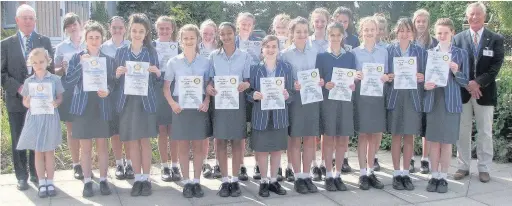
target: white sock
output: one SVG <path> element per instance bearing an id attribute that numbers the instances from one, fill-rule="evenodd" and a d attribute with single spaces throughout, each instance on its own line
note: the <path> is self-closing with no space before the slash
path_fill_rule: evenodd
<path id="1" fill-rule="evenodd" d="M 347 151 L 346 150 L 344 159 L 348 159 L 349 152 Z"/>
<path id="2" fill-rule="evenodd" d="M 402 176 L 409 176 L 409 170 L 407 169 L 408 170 L 403 170 L 402 172 Z"/>
<path id="3" fill-rule="evenodd" d="M 130 159 L 126 159 L 126 165 L 130 165 L 131 166 L 132 165 L 132 161 Z"/>
<path id="4" fill-rule="evenodd" d="M 447 173 L 440 173 L 440 178 L 438 179 L 447 179 Z"/>
<path id="5" fill-rule="evenodd" d="M 241 168 L 246 166 L 244 164 L 240 164 L 240 168 Z M 254 166 L 259 166 L 257 164 Z"/>
<path id="6" fill-rule="evenodd" d="M 169 167 L 167 162 L 163 163 L 161 163 L 161 167 L 162 169 L 167 168 Z"/>
<path id="7" fill-rule="evenodd" d="M 93 180 L 89 177 L 90 178 L 84 178 L 84 184 L 92 181 Z"/>
<path id="8" fill-rule="evenodd" d="M 365 168 L 361 168 L 360 171 L 360 176 L 364 176 L 367 175 L 367 169 Z"/>
<path id="9" fill-rule="evenodd" d="M 394 177 L 402 175 L 402 171 L 400 170 L 394 170 L 393 174 L 393 178 Z"/>
<path id="10" fill-rule="evenodd" d="M 151 175 L 147 174 L 142 174 L 142 178 L 143 177 L 145 181 L 149 181 L 149 176 Z"/>
<path id="11" fill-rule="evenodd" d="M 178 167 L 179 164 L 176 162 L 172 162 L 171 165 L 173 168 L 176 167 Z"/>
<path id="12" fill-rule="evenodd" d="M 195 184 L 198 183 L 196 184 L 200 183 L 200 179 L 193 179 L 193 183 Z"/>
<path id="13" fill-rule="evenodd" d="M 369 175 L 373 174 L 373 168 L 367 168 L 367 175 Z"/>
<path id="14" fill-rule="evenodd" d="M 121 166 L 123 166 L 123 161 L 121 158 L 120 160 L 116 160 L 116 165 Z"/>
<path id="15" fill-rule="evenodd" d="M 53 179 L 47 179 L 46 181 L 46 185 L 50 185 L 48 186 L 48 190 L 53 191 L 51 190 L 55 190 L 55 188 L 53 186 Z"/>
<path id="16" fill-rule="evenodd" d="M 341 177 L 341 171 L 336 171 L 335 177 L 337 178 L 338 177 L 342 178 Z"/>
<path id="17" fill-rule="evenodd" d="M 74 167 L 78 165 L 80 165 L 80 163 L 72 163 L 73 168 Z"/>
<path id="18" fill-rule="evenodd" d="M 184 185 L 192 182 L 190 181 L 192 180 L 183 180 L 181 181 L 183 185 L 184 183 Z"/>
<path id="19" fill-rule="evenodd" d="M 219 165 L 219 162 L 216 158 L 215 162 L 216 160 L 216 165 Z"/>
<path id="20" fill-rule="evenodd" d="M 233 176 L 231 179 L 231 182 L 238 182 L 239 180 L 237 176 Z"/>
<path id="21" fill-rule="evenodd" d="M 269 183 L 269 179 L 265 177 L 266 178 L 262 178 L 260 181 L 260 183 Z"/>
<path id="22" fill-rule="evenodd" d="M 432 172 L 431 178 L 438 179 L 439 179 L 440 173 L 438 172 Z"/>
<path id="23" fill-rule="evenodd" d="M 332 154 L 333 159 L 335 159 L 335 153 Z"/>
<path id="24" fill-rule="evenodd" d="M 326 175 L 328 178 L 330 177 L 334 177 L 333 176 L 332 172 L 327 172 Z"/>
<path id="25" fill-rule="evenodd" d="M 324 166 L 325 168 L 325 160 L 321 160 L 320 166 Z"/>
<path id="26" fill-rule="evenodd" d="M 304 173 L 296 173 L 297 178 L 301 179 L 305 179 L 305 177 Z"/>
<path id="27" fill-rule="evenodd" d="M 421 161 L 425 161 L 429 162 L 429 158 L 427 157 L 423 157 L 422 156 Z"/>
<path id="28" fill-rule="evenodd" d="M 221 180 L 222 183 L 229 182 L 229 181 L 228 177 L 223 177 Z"/>
<path id="29" fill-rule="evenodd" d="M 273 177 L 272 177 L 270 181 L 272 183 L 277 182 L 277 178 Z"/>
<path id="30" fill-rule="evenodd" d="M 291 163 L 288 163 L 288 164 L 287 168 L 293 170 L 293 167 Z"/>
<path id="31" fill-rule="evenodd" d="M 141 179 L 142 174 L 135 174 L 134 177 L 135 177 L 134 180 L 136 181 L 140 181 Z"/>
<path id="32" fill-rule="evenodd" d="M 108 179 L 105 177 L 101 177 L 99 178 L 100 182 L 105 181 Z"/>
<path id="33" fill-rule="evenodd" d="M 46 179 L 39 179 L 39 186 L 43 186 L 47 184 L 47 183 Z"/>

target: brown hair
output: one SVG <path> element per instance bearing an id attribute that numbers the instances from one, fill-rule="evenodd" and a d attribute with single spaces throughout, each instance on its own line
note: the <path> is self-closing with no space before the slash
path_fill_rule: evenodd
<path id="1" fill-rule="evenodd" d="M 328 25 L 326 29 L 326 34 L 329 39 L 329 36 L 330 32 L 334 30 L 335 29 L 339 29 L 339 32 L 340 30 L 342 36 L 346 35 L 345 34 L 345 31 L 343 25 L 340 23 L 336 22 L 332 22 L 329 24 Z M 344 48 L 344 38 L 342 38 L 342 48 Z"/>
<path id="2" fill-rule="evenodd" d="M 409 28 L 413 33 L 414 40 L 416 38 L 417 32 L 415 27 L 411 19 L 409 18 L 400 18 L 397 22 L 397 23 L 393 31 L 395 35 L 395 38 L 397 38 L 398 31 L 402 28 Z"/>
<path id="3" fill-rule="evenodd" d="M 358 34 L 359 34 L 361 39 L 364 39 L 362 38 L 363 32 L 363 26 L 367 23 L 371 23 L 375 24 L 377 30 L 378 28 L 378 24 L 375 18 L 370 16 L 362 18 L 359 21 L 358 30 Z"/>
<path id="4" fill-rule="evenodd" d="M 426 17 L 427 27 L 425 32 L 426 33 L 421 36 L 418 35 L 417 37 L 421 37 L 421 39 L 416 39 L 416 38 L 414 39 L 420 42 L 420 43 L 425 45 L 425 47 L 428 47 L 431 43 L 432 41 L 429 33 L 430 21 L 430 14 L 427 10 L 423 9 L 420 9 L 414 12 L 412 21 L 415 26 L 416 19 L 420 16 L 422 16 Z"/>
<path id="5" fill-rule="evenodd" d="M 303 24 L 307 26 L 308 30 L 308 35 L 309 33 L 309 29 L 308 20 L 300 16 L 299 16 L 291 20 L 291 21 L 288 26 L 289 33 L 289 37 L 287 41 L 287 45 L 290 45 L 293 41 L 293 39 L 294 31 L 298 24 Z"/>
<path id="6" fill-rule="evenodd" d="M 263 49 L 269 42 L 276 41 L 279 48 L 279 38 L 277 36 L 273 35 L 268 35 L 266 36 L 262 39 L 261 46 L 262 51 Z M 277 55 L 279 55 L 278 53 Z"/>
<path id="7" fill-rule="evenodd" d="M 65 31 L 66 27 L 77 22 L 80 24 L 82 24 L 82 23 L 79 16 L 76 14 L 72 12 L 65 14 L 65 16 L 63 22 L 63 31 Z"/>
<path id="8" fill-rule="evenodd" d="M 349 24 L 346 31 L 347 31 L 348 34 L 353 34 L 355 31 L 354 21 L 354 17 L 353 13 L 349 8 L 341 6 L 342 7 L 339 7 L 334 11 L 332 15 L 332 19 L 334 19 L 339 15 L 346 15 L 349 19 Z"/>
<path id="9" fill-rule="evenodd" d="M 452 20 L 448 18 L 441 18 L 437 20 L 435 24 L 436 28 L 438 26 L 445 26 L 449 27 L 452 32 L 455 32 L 455 29 L 454 24 Z"/>
<path id="10" fill-rule="evenodd" d="M 86 41 L 87 34 L 92 31 L 96 31 L 100 33 L 102 38 L 102 43 L 105 39 L 105 32 L 106 34 L 104 27 L 98 22 L 93 20 L 89 20 L 85 23 L 84 28 L 84 33 L 83 40 Z"/>
<path id="11" fill-rule="evenodd" d="M 187 24 L 183 26 L 182 26 L 179 31 L 178 34 L 178 39 L 179 45 L 185 45 L 181 43 L 182 39 L 182 36 L 185 31 L 193 31 L 196 35 L 197 39 L 196 48 L 196 52 L 199 52 L 199 43 L 201 42 L 201 38 L 199 29 L 196 25 L 192 24 Z"/>
<path id="12" fill-rule="evenodd" d="M 140 24 L 144 26 L 146 31 L 146 34 L 143 41 L 143 45 L 149 48 L 154 48 L 152 45 L 152 41 L 151 24 L 149 19 L 145 14 L 141 13 L 136 13 L 129 16 L 129 25 L 128 34 L 130 34 L 131 34 L 131 26 L 134 24 Z M 129 35 L 130 39 L 131 41 L 131 36 Z"/>
<path id="13" fill-rule="evenodd" d="M 173 41 L 176 41 L 176 29 L 177 25 L 175 19 L 171 16 L 161 16 L 156 20 L 155 25 L 155 29 L 156 29 L 158 24 L 162 22 L 165 22 L 170 23 L 173 31 L 171 37 L 172 42 Z"/>
<path id="14" fill-rule="evenodd" d="M 47 60 L 48 64 L 47 67 L 52 61 L 52 60 L 47 50 L 43 48 L 34 48 L 29 54 L 27 60 L 27 65 L 31 66 L 32 64 L 32 60 L 34 56 L 37 56 L 42 54 L 44 55 L 46 60 Z"/>

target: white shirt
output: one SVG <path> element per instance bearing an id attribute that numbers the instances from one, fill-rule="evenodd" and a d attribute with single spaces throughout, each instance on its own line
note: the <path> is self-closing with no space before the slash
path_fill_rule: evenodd
<path id="1" fill-rule="evenodd" d="M 484 27 L 483 27 L 478 31 L 476 32 L 478 43 L 479 44 L 483 33 Z M 474 32 L 471 28 L 470 30 L 471 34 L 472 42 L 474 41 L 475 31 Z"/>

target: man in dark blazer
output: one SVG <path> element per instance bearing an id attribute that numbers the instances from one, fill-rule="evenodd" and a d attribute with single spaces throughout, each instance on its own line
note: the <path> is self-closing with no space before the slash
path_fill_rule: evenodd
<path id="1" fill-rule="evenodd" d="M 463 178 L 469 174 L 471 157 L 471 145 L 472 121 L 474 116 L 478 133 L 476 138 L 477 148 L 479 178 L 481 182 L 488 182 L 490 178 L 489 172 L 493 157 L 493 142 L 492 138 L 493 116 L 494 108 L 497 103 L 497 88 L 495 79 L 498 74 L 504 60 L 504 39 L 502 36 L 484 28 L 484 22 L 486 18 L 486 8 L 484 4 L 478 2 L 467 5 L 466 13 L 466 17 L 471 28 L 458 34 L 454 38 L 454 45 L 460 48 L 467 50 L 469 58 L 470 72 L 470 81 L 467 87 L 462 89 L 461 96 L 462 94 L 463 110 L 461 116 L 459 139 L 457 143 L 459 167 L 457 171 L 454 175 L 454 179 L 458 180 Z"/>
<path id="2" fill-rule="evenodd" d="M 26 78 L 32 75 L 32 68 L 27 66 L 27 57 L 31 50 L 35 48 L 45 48 L 48 52 L 50 57 L 54 57 L 50 39 L 35 32 L 36 14 L 34 9 L 27 4 L 23 4 L 16 10 L 16 23 L 19 30 L 16 34 L 1 41 L 1 84 L 4 92 L 4 100 L 8 113 L 12 142 L 12 159 L 16 176 L 18 180 L 17 189 L 24 190 L 28 189 L 27 180 L 29 176 L 27 168 L 27 150 L 16 150 L 17 144 L 22 130 L 27 109 L 23 106 L 21 93 L 23 84 Z M 30 180 L 36 184 L 38 180 L 34 163 L 34 151 L 30 150 L 28 159 L 30 174 Z M 47 70 L 54 74 L 54 67 L 52 62 Z"/>

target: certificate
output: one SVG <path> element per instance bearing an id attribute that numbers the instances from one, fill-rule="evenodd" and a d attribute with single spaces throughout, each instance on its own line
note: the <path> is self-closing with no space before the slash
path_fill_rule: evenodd
<path id="1" fill-rule="evenodd" d="M 72 58 L 74 54 L 75 53 L 67 53 L 63 54 L 62 58 L 62 62 L 67 62 L 68 66 L 68 67 L 65 68 L 65 72 L 67 73 L 67 69 L 69 68 L 69 63 Z"/>
<path id="2" fill-rule="evenodd" d="M 417 70 L 416 57 L 394 57 L 393 59 L 394 71 L 394 89 L 417 89 L 417 76 L 416 78 Z"/>
<path id="3" fill-rule="evenodd" d="M 125 75 L 124 92 L 125 95 L 129 95 L 146 96 L 148 95 L 149 73 L 148 69 L 149 69 L 149 62 L 142 62 L 126 61 L 126 65 L 127 71 Z"/>
<path id="4" fill-rule="evenodd" d="M 313 69 L 309 70 L 301 71 L 297 72 L 297 79 L 301 86 L 300 92 L 301 98 L 302 105 L 316 102 L 323 101 L 323 98 L 322 89 L 319 85 L 320 80 L 319 71 L 318 69 Z"/>
<path id="5" fill-rule="evenodd" d="M 53 97 L 53 91 L 52 84 L 50 83 L 29 83 L 30 108 L 30 111 L 31 115 L 54 114 Z"/>
<path id="6" fill-rule="evenodd" d="M 203 93 L 203 76 L 180 76 L 178 81 L 179 91 L 179 105 L 184 109 L 198 109 L 202 103 Z"/>
<path id="7" fill-rule="evenodd" d="M 156 45 L 156 50 L 157 52 L 160 65 L 162 68 L 166 65 L 169 59 L 177 55 L 178 55 L 178 43 L 176 42 L 158 42 L 157 40 Z"/>
<path id="8" fill-rule="evenodd" d="M 285 88 L 284 86 L 285 82 L 284 81 L 284 77 L 271 77 L 269 78 L 261 78 L 260 83 L 261 93 L 263 94 L 263 98 L 261 101 L 261 110 L 270 110 L 285 109 L 285 101 L 283 92 Z"/>
<path id="9" fill-rule="evenodd" d="M 331 82 L 335 83 L 335 87 L 330 90 L 329 92 L 328 99 L 334 100 L 345 101 L 351 101 L 352 99 L 352 94 L 353 92 L 350 86 L 354 84 L 355 74 L 356 76 L 356 71 L 352 69 L 350 69 L 334 67 L 333 70 L 332 75 Z"/>
<path id="10" fill-rule="evenodd" d="M 381 78 L 384 74 L 384 64 L 370 63 L 363 63 L 362 74 L 363 72 L 363 78 L 361 81 L 361 86 L 360 95 L 365 96 L 371 96 L 382 97 L 383 95 L 383 88 L 384 84 L 381 79 Z"/>
<path id="11" fill-rule="evenodd" d="M 431 82 L 435 83 L 439 87 L 444 87 L 447 85 L 449 72 L 449 65 L 451 58 L 451 54 L 447 52 L 442 52 L 428 51 L 428 55 L 425 74 L 425 82 Z"/>
<path id="12" fill-rule="evenodd" d="M 101 90 L 106 91 L 108 88 L 107 80 L 107 76 L 106 57 L 92 57 L 87 59 L 82 63 L 83 79 L 83 87 L 84 91 L 96 91 Z"/>
<path id="13" fill-rule="evenodd" d="M 214 86 L 218 94 L 215 97 L 215 109 L 239 109 L 239 98 L 238 85 L 240 84 L 238 76 L 214 76 Z"/>
<path id="14" fill-rule="evenodd" d="M 240 41 L 240 46 L 239 48 L 243 51 L 245 51 L 249 53 L 249 54 L 252 58 L 254 63 L 256 63 L 260 61 L 261 51 L 261 41 Z"/>

